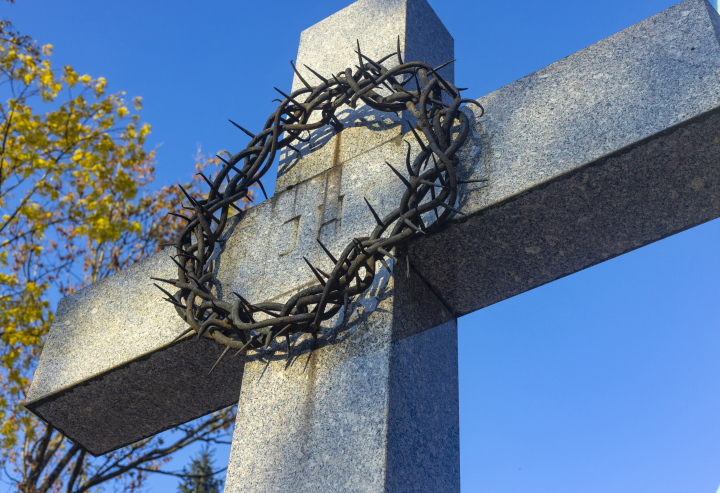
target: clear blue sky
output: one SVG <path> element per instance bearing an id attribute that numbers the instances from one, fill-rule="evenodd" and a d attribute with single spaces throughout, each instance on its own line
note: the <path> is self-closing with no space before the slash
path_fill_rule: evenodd
<path id="1" fill-rule="evenodd" d="M 551 492 L 555 493 L 646 492 L 716 492 L 720 477 L 720 222 L 716 220 L 460 319 L 461 472 L 463 492 Z M 246 141 L 226 120 L 231 117 L 251 129 L 259 126 L 273 110 L 274 85 L 288 90 L 293 76 L 288 61 L 296 56 L 299 32 L 347 5 L 350 1 L 254 2 L 125 1 L 121 2 L 18 0 L 15 5 L 0 4 L 0 14 L 40 42 L 55 45 L 54 65 L 71 64 L 80 72 L 108 78 L 110 89 L 144 97 L 143 118 L 154 128 L 149 145 L 158 147 L 158 184 L 167 184 L 189 176 L 198 144 L 208 153 L 226 148 L 237 151 Z M 456 84 L 471 88 L 467 94 L 479 97 L 675 4 L 672 0 L 536 1 L 493 2 L 473 0 L 429 1 L 456 40 Z M 157 478 L 153 491 L 173 491 L 175 479 Z"/>

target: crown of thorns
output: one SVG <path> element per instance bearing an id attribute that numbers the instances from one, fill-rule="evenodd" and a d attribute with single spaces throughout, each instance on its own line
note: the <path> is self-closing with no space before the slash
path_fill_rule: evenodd
<path id="1" fill-rule="evenodd" d="M 458 184 L 485 180 L 459 181 L 456 176 L 457 153 L 469 135 L 469 120 L 459 109 L 465 102 L 483 107 L 474 100 L 461 98 L 459 89 L 438 74 L 439 70 L 455 60 L 434 68 L 423 62 L 403 62 L 398 38 L 397 51 L 376 61 L 362 54 L 358 43 L 357 52 L 359 64 L 327 79 L 306 66 L 322 83 L 314 86 L 308 83 L 291 61 L 293 69 L 304 86 L 288 95 L 275 88 L 284 98 L 257 135 L 232 122 L 252 139 L 246 148 L 226 160 L 220 156 L 224 166 L 213 180 L 201 175 L 211 189 L 205 199 L 194 198 L 181 188 L 194 212 L 191 217 L 176 215 L 186 222 L 173 245 L 176 251 L 177 279 L 152 279 L 178 288 L 174 294 L 156 284 L 189 327 L 178 339 L 192 332 L 213 340 L 226 347 L 212 369 L 233 349 L 239 351 L 267 348 L 273 340 L 284 337 L 287 343 L 287 357 L 291 352 L 291 337 L 297 333 L 317 334 L 322 322 L 330 319 L 372 285 L 378 262 L 391 272 L 385 258 L 396 260 L 397 250 L 416 235 L 433 233 L 455 213 L 462 214 L 456 207 Z M 267 198 L 261 179 L 270 167 L 278 151 L 288 148 L 300 154 L 292 143 L 309 141 L 301 133 L 330 125 L 338 132 L 344 128 L 334 113 L 347 104 L 354 109 L 359 101 L 378 111 L 396 113 L 408 110 L 417 120 L 411 131 L 421 150 L 411 161 L 411 147 L 407 140 L 406 175 L 387 162 L 389 168 L 406 186 L 398 207 L 381 219 L 367 199 L 364 199 L 377 224 L 368 236 L 352 239 L 341 253 L 335 255 L 317 240 L 334 266 L 329 274 L 305 260 L 318 282 L 290 297 L 285 303 L 267 302 L 253 304 L 235 292 L 233 301 L 218 298 L 213 292 L 215 260 L 211 260 L 216 244 L 228 223 L 230 208 L 240 211 L 237 203 L 247 197 L 250 188 L 257 183 Z M 396 55 L 398 64 L 390 69 L 382 64 Z M 320 121 L 309 123 L 312 114 L 321 115 Z M 449 96 L 451 103 L 443 102 L 443 94 Z M 255 320 L 262 312 L 264 319 Z"/>

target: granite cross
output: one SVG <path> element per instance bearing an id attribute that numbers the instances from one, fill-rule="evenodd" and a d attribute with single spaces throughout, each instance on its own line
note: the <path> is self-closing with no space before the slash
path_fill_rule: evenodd
<path id="1" fill-rule="evenodd" d="M 288 365 L 283 354 L 248 355 L 226 360 L 208 376 L 207 372 L 223 348 L 210 341 L 191 338 L 171 342 L 185 327 L 148 281 L 150 276 L 168 277 L 175 267 L 164 251 L 61 301 L 25 405 L 93 454 L 101 454 L 239 401 L 238 415 L 225 491 L 459 491 L 459 456 L 456 318 L 460 316 L 720 216 L 720 42 L 720 17 L 706 0 L 686 1 L 479 99 L 488 112 L 481 118 L 466 110 L 473 124 L 473 137 L 464 148 L 460 170 L 464 178 L 488 178 L 488 186 L 467 185 L 461 192 L 462 216 L 437 234 L 418 239 L 352 308 L 348 318 L 327 326 L 317 342 L 300 343 L 297 356 Z M 314 280 L 301 257 L 322 265 L 324 255 L 314 240 L 319 237 L 333 251 L 368 230 L 373 220 L 362 197 L 385 213 L 403 185 L 387 173 L 383 163 L 403 160 L 403 123 L 360 108 L 342 115 L 347 127 L 338 135 L 317 133 L 299 161 L 286 155 L 281 163 L 275 196 L 245 212 L 223 241 L 218 274 L 224 292 L 237 291 L 252 301 L 280 300 Z M 439 64 L 452 58 L 453 41 L 425 0 L 360 0 L 302 33 L 297 62 L 329 75 L 355 63 L 354 43 L 358 37 L 365 53 L 375 57 L 392 52 L 399 34 L 404 58 Z M 442 75 L 452 81 L 451 65 Z"/>

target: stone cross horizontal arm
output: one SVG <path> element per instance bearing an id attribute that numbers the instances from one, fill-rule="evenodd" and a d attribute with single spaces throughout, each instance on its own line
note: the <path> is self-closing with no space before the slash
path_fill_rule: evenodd
<path id="1" fill-rule="evenodd" d="M 25 406 L 95 454 L 102 453 L 236 402 L 243 386 L 239 414 L 268 417 L 276 409 L 286 409 L 287 422 L 239 420 L 226 487 L 252 491 L 290 483 L 280 472 L 317 467 L 316 479 L 346 468 L 351 482 L 353 469 L 383 471 L 387 484 L 402 476 L 392 464 L 412 454 L 390 439 L 414 433 L 398 417 L 412 409 L 417 423 L 433 424 L 412 398 L 423 395 L 431 403 L 437 395 L 457 396 L 451 343 L 455 318 L 720 216 L 720 17 L 706 0 L 688 0 L 479 99 L 487 113 L 480 119 L 468 108 L 474 136 L 464 149 L 459 172 L 463 179 L 488 178 L 487 187 L 469 183 L 461 190 L 460 209 L 465 212 L 439 233 L 413 241 L 390 279 L 360 302 L 371 327 L 384 317 L 392 319 L 389 342 L 377 342 L 389 356 L 376 365 L 366 349 L 347 350 L 361 332 L 351 334 L 336 350 L 323 348 L 301 368 L 282 373 L 280 364 L 231 358 L 206 375 L 222 347 L 190 338 L 171 342 L 185 327 L 148 278 L 173 276 L 175 268 L 164 251 L 61 301 Z M 403 186 L 382 164 L 405 159 L 400 122 L 359 110 L 344 115 L 350 126 L 336 136 L 316 136 L 319 145 L 299 161 L 283 161 L 275 197 L 246 211 L 224 241 L 218 277 L 225 292 L 237 291 L 253 302 L 280 300 L 314 280 L 302 257 L 320 265 L 327 261 L 314 240 L 319 237 L 333 252 L 370 229 L 374 222 L 362 199 L 366 196 L 381 213 L 389 211 Z M 328 47 L 312 41 L 333 34 L 338 50 L 351 50 L 360 25 L 367 28 L 361 42 L 374 57 L 394 50 L 397 34 L 382 27 L 397 26 L 406 56 L 425 42 L 409 26 L 431 26 L 438 46 L 418 55 L 437 65 L 452 54 L 452 40 L 424 0 L 391 1 L 361 0 L 303 33 L 298 59 L 316 60 L 310 66 L 326 75 L 344 68 L 345 58 L 311 53 Z M 333 463 L 334 458 L 296 444 L 301 443 L 372 443 L 385 439 L 386 463 L 373 470 L 367 463 Z M 365 380 L 364 394 L 322 381 L 344 382 L 348 375 L 363 375 L 382 365 L 386 388 Z M 389 413 L 380 437 L 353 434 L 364 414 Z M 286 390 L 291 381 L 326 399 L 294 408 L 299 396 Z M 271 434 L 293 423 L 286 448 L 248 430 Z M 374 391 L 386 411 L 357 410 L 349 406 L 330 407 L 339 399 L 371 407 Z M 449 422 L 446 441 L 455 443 L 457 410 L 436 410 Z M 330 428 L 341 435 L 322 436 L 322 413 L 339 419 Z M 262 453 L 272 449 L 282 460 L 273 471 Z M 417 387 L 401 387 L 394 375 L 412 374 Z M 438 346 L 422 334 L 446 334 L 447 345 Z M 450 450 L 434 461 L 452 466 L 455 457 Z M 321 371 L 328 360 L 345 370 Z M 382 298 L 382 289 L 391 289 L 393 296 Z"/>

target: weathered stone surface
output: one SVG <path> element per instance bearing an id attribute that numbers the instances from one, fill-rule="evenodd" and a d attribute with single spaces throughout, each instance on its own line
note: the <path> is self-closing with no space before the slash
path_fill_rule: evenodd
<path id="1" fill-rule="evenodd" d="M 719 15 L 706 0 L 687 0 L 675 6 L 480 99 L 488 113 L 474 125 L 480 143 L 476 159 L 465 159 L 466 169 L 458 175 L 490 178 L 487 188 L 469 184 L 462 195 L 462 210 L 471 216 L 466 222 L 458 221 L 433 238 L 421 239 L 410 247 L 411 261 L 458 317 L 696 225 L 720 216 L 720 114 L 720 45 L 718 41 Z"/>
<path id="2" fill-rule="evenodd" d="M 320 81 L 305 68 L 305 64 L 326 78 L 360 64 L 356 52 L 358 40 L 363 54 L 376 60 L 396 51 L 398 37 L 400 38 L 401 52 L 404 61 L 424 61 L 435 67 L 454 59 L 454 40 L 426 0 L 359 0 L 302 32 L 297 57 L 297 68 L 309 84 L 316 84 Z M 345 108 L 336 115 L 347 129 L 337 136 L 330 127 L 310 133 L 310 142 L 296 146 L 302 154 L 301 160 L 294 151 L 282 152 L 276 184 L 276 192 L 285 190 L 370 149 L 399 136 L 404 132 L 401 120 L 409 118 L 409 112 L 403 112 L 402 118 L 395 115 L 381 115 L 360 103 L 357 109 Z M 440 75 L 450 82 L 454 82 L 454 68 L 452 64 L 440 70 Z M 296 74 L 293 80 L 292 91 L 305 87 Z M 394 57 L 383 63 L 388 69 L 397 65 L 398 59 Z"/>
<path id="3" fill-rule="evenodd" d="M 457 359 L 457 328 L 455 320 L 436 327 L 439 321 L 449 319 L 447 311 L 414 273 L 407 279 L 401 262 L 393 279 L 383 268 L 368 293 L 350 307 L 347 323 L 334 319 L 321 333 L 317 341 L 306 337 L 294 351 L 290 362 L 286 363 L 283 347 L 273 354 L 247 357 L 230 464 L 225 485 L 226 492 L 304 491 L 332 492 L 339 491 L 459 491 L 459 433 Z"/>
<path id="4" fill-rule="evenodd" d="M 55 315 L 55 320 L 29 390 L 26 407 L 95 454 L 101 454 L 232 404 L 239 394 L 243 360 L 239 358 L 208 377 L 208 370 L 220 353 L 218 346 L 208 341 L 185 340 L 172 342 L 185 328 L 170 304 L 162 301 L 159 293 L 149 280 L 150 276 L 171 277 L 175 271 L 167 252 L 162 252 L 121 272 L 61 300 Z M 198 396 L 188 400 L 188 395 Z"/>
<path id="5" fill-rule="evenodd" d="M 313 381 L 298 367 L 287 374 L 288 382 L 310 382 L 307 388 L 327 395 L 322 417 L 330 414 L 340 395 L 328 382 L 351 382 L 350 376 L 371 390 L 378 382 L 361 379 L 369 364 L 375 377 L 387 373 L 389 382 L 382 397 L 391 410 L 407 408 L 402 395 L 421 394 L 419 389 L 393 394 L 393 368 L 393 345 L 425 341 L 436 329 L 421 331 L 700 223 L 720 216 L 720 83 L 720 52 L 717 14 L 705 0 L 689 0 L 482 98 L 488 115 L 474 122 L 475 138 L 463 151 L 461 178 L 487 177 L 488 187 L 469 186 L 463 191 L 461 207 L 471 218 L 454 222 L 438 234 L 410 245 L 410 260 L 448 310 L 436 310 L 436 321 L 398 324 L 396 310 L 413 302 L 400 302 L 400 287 L 391 285 L 386 313 L 369 310 L 369 317 L 387 317 L 350 334 L 369 333 L 377 345 L 366 347 L 361 354 L 335 343 L 316 352 L 324 380 Z M 211 410 L 238 393 L 243 361 L 222 364 L 214 374 L 227 385 L 192 386 L 215 357 L 210 348 L 194 350 L 196 341 L 169 344 L 183 327 L 149 282 L 150 275 L 169 276 L 174 272 L 164 253 L 70 297 L 62 303 L 30 391 L 28 407 L 95 452 L 135 440 L 133 425 L 147 435 Z M 313 280 L 301 256 L 326 267 L 326 260 L 314 241 L 318 234 L 334 252 L 342 248 L 350 237 L 367 234 L 374 222 L 361 200 L 365 195 L 382 215 L 396 206 L 402 185 L 381 163 L 405 158 L 400 134 L 349 153 L 341 164 L 302 179 L 302 183 L 249 210 L 228 234 L 218 272 L 224 294 L 236 289 L 252 301 L 279 300 Z M 403 441 L 381 444 L 381 437 L 393 437 L 395 414 L 373 416 L 387 427 L 372 438 L 376 445 L 357 455 L 368 458 L 386 445 L 389 459 L 378 467 L 388 472 L 406 456 L 392 448 Z M 273 394 L 248 394 L 247 408 L 272 409 Z M 270 388 L 282 393 L 282 371 L 265 373 Z M 194 397 L 180 407 L 171 386 L 176 385 Z M 294 467 L 332 467 L 313 454 L 314 464 L 296 459 Z M 257 380 L 260 362 L 250 362 L 243 380 Z M 133 405 L 131 419 L 114 418 L 113 409 Z M 106 413 L 108 421 L 85 427 L 84 417 Z M 186 365 L 179 369 L 169 351 L 187 353 Z M 289 402 L 281 403 L 295 420 L 301 411 Z M 415 374 L 437 371 L 416 360 Z M 142 412 L 144 406 L 159 406 L 151 417 Z M 412 429 L 404 431 L 411 443 L 418 438 Z M 236 445 L 232 463 L 246 464 L 239 458 Z M 339 422 L 331 429 L 344 432 L 349 429 Z M 330 435 L 319 435 L 316 443 L 325 444 Z M 144 373 L 158 376 L 134 383 Z M 431 396 L 448 390 L 427 388 Z M 287 394 L 301 400 L 305 394 Z"/>
<path id="6" fill-rule="evenodd" d="M 185 340 L 172 342 L 185 328 L 170 304 L 162 301 L 159 293 L 150 281 L 149 276 L 170 277 L 175 271 L 166 251 L 161 253 L 61 300 L 55 315 L 55 319 L 28 394 L 26 407 L 94 454 L 101 454 L 235 403 L 239 394 L 243 360 L 239 358 L 208 376 L 208 370 L 220 353 L 218 346 L 208 341 Z M 188 395 L 198 396 L 188 400 Z"/>
<path id="7" fill-rule="evenodd" d="M 229 359 L 206 376 L 221 348 L 213 343 L 187 338 L 173 346 L 172 342 L 186 327 L 153 284 L 149 277 L 172 278 L 177 272 L 166 250 L 62 300 L 32 383 L 26 407 L 93 452 L 102 453 L 237 402 L 242 376 L 243 358 Z M 352 238 L 365 235 L 375 224 L 362 196 L 368 196 L 378 212 L 384 214 L 396 206 L 393 200 L 401 193 L 402 184 L 395 176 L 388 177 L 385 161 L 402 163 L 406 148 L 398 138 L 382 147 L 377 147 L 260 204 L 244 213 L 242 219 L 229 228 L 219 247 L 222 253 L 217 264 L 220 296 L 230 298 L 234 290 L 254 302 L 285 299 L 296 290 L 316 282 L 303 259 L 305 255 L 314 265 L 329 268 L 329 261 L 316 242 L 317 237 L 334 252 L 340 252 Z"/>
<path id="8" fill-rule="evenodd" d="M 60 391 L 27 403 L 27 407 L 35 414 L 53 425 L 73 441 L 81 444 L 92 454 L 99 455 L 150 436 L 233 404 L 238 400 L 244 360 L 241 356 L 217 369 L 208 377 L 208 370 L 221 354 L 223 348 L 211 341 L 184 340 L 175 344 L 165 345 L 149 354 L 136 358 Z"/>

